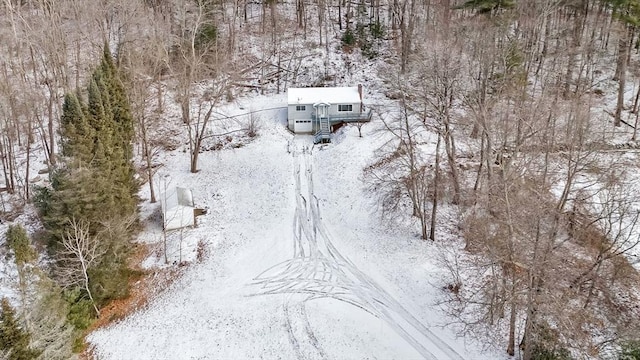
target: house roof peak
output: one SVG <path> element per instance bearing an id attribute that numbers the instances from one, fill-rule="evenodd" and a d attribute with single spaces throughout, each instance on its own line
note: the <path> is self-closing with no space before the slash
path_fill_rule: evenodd
<path id="1" fill-rule="evenodd" d="M 288 103 L 293 105 L 298 104 L 306 104 L 327 103 L 331 104 L 346 103 L 361 103 L 361 98 L 358 85 L 355 87 L 319 87 L 297 88 L 288 88 Z"/>

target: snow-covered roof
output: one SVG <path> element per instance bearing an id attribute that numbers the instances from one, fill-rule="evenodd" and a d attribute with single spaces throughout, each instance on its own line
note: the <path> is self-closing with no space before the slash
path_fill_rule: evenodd
<path id="1" fill-rule="evenodd" d="M 163 213 L 164 225 L 166 230 L 178 229 L 184 227 L 195 225 L 194 214 L 194 206 L 193 195 L 191 189 L 177 187 L 173 190 L 170 190 L 165 193 L 161 194 L 161 201 Z"/>
<path id="2" fill-rule="evenodd" d="M 344 103 L 358 103 L 361 101 L 360 96 L 358 91 L 358 87 L 312 87 L 308 88 L 288 88 L 288 104 L 306 104 L 327 103 L 331 104 Z"/>

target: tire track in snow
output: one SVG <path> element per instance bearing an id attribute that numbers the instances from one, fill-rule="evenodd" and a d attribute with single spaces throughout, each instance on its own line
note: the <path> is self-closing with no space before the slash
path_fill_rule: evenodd
<path id="1" fill-rule="evenodd" d="M 292 322 L 292 318 L 289 313 L 290 309 L 289 300 L 287 299 L 283 307 L 284 317 L 284 326 L 287 332 L 288 339 L 298 359 L 304 358 L 304 357 L 301 351 L 299 343 L 295 334 L 294 333 Z"/>
<path id="2" fill-rule="evenodd" d="M 326 355 L 311 328 L 306 310 L 306 302 L 317 299 L 332 298 L 355 306 L 384 321 L 401 337 L 426 359 L 439 360 L 443 359 L 460 360 L 464 359 L 454 349 L 430 330 L 372 279 L 362 272 L 347 258 L 340 253 L 333 243 L 334 236 L 322 221 L 319 202 L 313 191 L 313 169 L 311 149 L 304 139 L 296 138 L 293 143 L 294 171 L 296 202 L 292 229 L 294 241 L 293 248 L 293 258 L 269 268 L 254 278 L 252 285 L 260 288 L 254 295 L 286 294 L 287 298 L 284 305 L 285 322 L 289 339 L 298 357 L 303 359 L 316 358 L 326 359 Z M 304 295 L 297 303 L 292 303 L 294 294 Z"/>

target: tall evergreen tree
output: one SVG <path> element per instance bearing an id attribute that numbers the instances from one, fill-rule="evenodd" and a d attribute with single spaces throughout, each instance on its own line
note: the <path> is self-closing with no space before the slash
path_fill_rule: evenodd
<path id="1" fill-rule="evenodd" d="M 135 177 L 135 170 L 131 162 L 133 155 L 133 150 L 132 143 L 135 136 L 134 121 L 129 102 L 123 83 L 120 78 L 120 74 L 113 61 L 108 45 L 105 43 L 101 64 L 99 69 L 105 88 L 104 92 L 109 99 L 110 109 L 114 126 L 113 137 L 114 144 L 119 144 L 115 148 L 119 149 L 119 154 L 114 154 L 114 161 L 122 160 L 123 162 L 119 167 L 119 180 L 129 188 L 129 195 L 122 199 L 124 201 L 129 196 L 137 199 L 137 194 L 139 190 L 139 184 Z M 129 207 L 133 205 L 127 201 Z"/>
<path id="2" fill-rule="evenodd" d="M 134 123 L 129 102 L 124 85 L 120 77 L 120 73 L 113 61 L 108 45 L 105 44 L 102 61 L 100 68 L 105 79 L 105 83 L 108 87 L 109 95 L 112 100 L 113 112 L 113 119 L 119 126 L 119 131 L 123 136 L 123 148 L 128 148 L 131 152 L 131 142 L 135 135 L 134 130 Z M 130 158 L 132 154 L 129 154 Z"/>
<path id="3" fill-rule="evenodd" d="M 6 299 L 3 298 L 0 304 L 1 311 L 0 316 L 0 352 L 8 353 L 8 360 L 30 360 L 35 359 L 40 355 L 40 351 L 29 348 L 30 341 L 30 337 L 29 333 L 23 330 L 19 324 L 14 310 Z"/>
<path id="4" fill-rule="evenodd" d="M 62 123 L 63 153 L 66 157 L 65 166 L 57 170 L 52 181 L 53 192 L 49 196 L 53 199 L 47 203 L 48 213 L 44 215 L 54 230 L 64 228 L 64 224 L 69 218 L 83 219 L 92 224 L 93 233 L 100 229 L 95 224 L 103 220 L 132 215 L 137 211 L 139 183 L 135 180 L 135 171 L 132 161 L 133 121 L 127 96 L 107 46 L 105 46 L 103 57 L 99 67 L 93 73 L 87 87 L 87 102 L 85 106 L 75 94 L 66 94 L 63 108 Z"/>
<path id="5" fill-rule="evenodd" d="M 65 95 L 63 106 L 63 112 L 61 118 L 62 133 L 64 134 L 62 144 L 62 155 L 68 159 L 72 157 L 76 160 L 87 164 L 91 161 L 92 157 L 93 144 L 94 140 L 94 131 L 90 125 L 85 114 L 85 109 L 79 98 L 74 93 L 69 93 Z"/>
<path id="6" fill-rule="evenodd" d="M 108 105 L 103 102 L 103 94 L 96 80 L 101 81 L 97 76 L 93 76 L 88 87 L 88 114 L 89 122 L 95 133 L 96 140 L 99 138 L 103 139 L 108 132 L 108 128 L 110 120 L 106 114 L 105 109 Z"/>
<path id="7" fill-rule="evenodd" d="M 75 94 L 66 94 L 63 110 L 61 131 L 64 160 L 52 175 L 52 187 L 43 193 L 40 206 L 47 228 L 59 244 L 72 219 L 88 223 L 91 235 L 100 237 L 103 257 L 93 269 L 89 269 L 91 280 L 90 286 L 98 303 L 126 294 L 128 281 L 127 252 L 130 230 L 114 233 L 110 228 L 116 223 L 131 225 L 130 219 L 137 214 L 139 184 L 135 178 L 135 169 L 132 162 L 133 122 L 127 95 L 107 46 L 105 46 L 102 61 L 92 74 L 86 88 L 86 104 Z"/>

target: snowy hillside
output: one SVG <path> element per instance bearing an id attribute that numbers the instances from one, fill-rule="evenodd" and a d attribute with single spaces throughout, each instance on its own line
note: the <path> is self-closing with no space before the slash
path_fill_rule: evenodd
<path id="1" fill-rule="evenodd" d="M 499 358 L 479 351 L 476 346 L 454 336 L 452 329 L 440 327 L 448 322 L 434 305 L 439 289 L 433 287 L 438 281 L 434 246 L 418 239 L 414 234 L 392 235 L 380 220 L 361 180 L 362 169 L 377 145 L 375 136 L 369 135 L 380 123 L 365 125 L 363 138 L 358 138 L 356 128 L 346 128 L 335 144 L 313 146 L 312 137 L 291 135 L 284 127 L 284 112 L 272 111 L 263 117 L 259 137 L 248 145 L 235 150 L 203 153 L 200 173 L 188 174 L 188 155 L 177 151 L 165 158 L 173 183 L 193 188 L 195 197 L 211 209 L 196 229 L 184 230 L 184 239 L 198 238 L 206 241 L 208 255 L 202 262 L 190 265 L 184 276 L 145 308 L 119 322 L 91 334 L 88 338 L 97 359 L 226 359 L 255 358 L 355 359 L 372 358 L 397 359 L 478 359 Z M 272 102 L 273 98 L 256 98 L 252 105 L 255 110 Z"/>
<path id="2" fill-rule="evenodd" d="M 625 360 L 640 349 L 640 51 L 640 0 L 243 0 L 25 0 L 0 2 L 0 164 L 0 340 L 21 333 L 24 341 L 0 343 L 0 359 L 29 353 L 28 360 L 102 359 L 306 359 Z M 287 108 L 287 91 L 298 103 Z M 316 136 L 292 134 L 290 127 Z"/>

